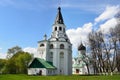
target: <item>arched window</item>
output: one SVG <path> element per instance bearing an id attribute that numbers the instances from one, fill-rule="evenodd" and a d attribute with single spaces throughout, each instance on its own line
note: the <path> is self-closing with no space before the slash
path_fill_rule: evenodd
<path id="1" fill-rule="evenodd" d="M 53 49 L 54 48 L 53 44 L 50 44 L 50 49 Z"/>
<path id="2" fill-rule="evenodd" d="M 64 49 L 64 44 L 60 44 L 60 49 Z"/>
<path id="3" fill-rule="evenodd" d="M 55 31 L 57 31 L 57 27 L 55 27 Z"/>
<path id="4" fill-rule="evenodd" d="M 63 28 L 63 32 L 65 32 L 65 28 Z"/>
<path id="5" fill-rule="evenodd" d="M 60 60 L 60 74 L 64 74 L 64 52 L 60 52 L 59 60 L 60 58 L 59 62 Z"/>
<path id="6" fill-rule="evenodd" d="M 53 62 L 53 52 L 50 52 L 50 61 Z"/>
<path id="7" fill-rule="evenodd" d="M 59 27 L 59 30 L 62 31 L 62 27 Z"/>
<path id="8" fill-rule="evenodd" d="M 64 58 L 64 53 L 62 51 L 60 54 L 60 58 Z"/>
<path id="9" fill-rule="evenodd" d="M 44 47 L 44 44 L 40 44 L 40 47 Z"/>
<path id="10" fill-rule="evenodd" d="M 50 52 L 50 58 L 53 58 L 53 52 Z"/>
<path id="11" fill-rule="evenodd" d="M 69 46 L 69 49 L 71 49 L 71 46 Z"/>

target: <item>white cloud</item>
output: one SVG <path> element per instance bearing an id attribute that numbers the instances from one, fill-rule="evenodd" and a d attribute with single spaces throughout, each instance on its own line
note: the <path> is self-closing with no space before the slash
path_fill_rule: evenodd
<path id="1" fill-rule="evenodd" d="M 100 30 L 104 33 L 109 33 L 109 29 L 112 28 L 114 28 L 116 26 L 117 22 L 115 18 L 112 18 L 108 20 L 103 24 L 101 24 L 99 30 Z"/>
<path id="2" fill-rule="evenodd" d="M 110 28 L 114 28 L 117 23 L 116 22 L 115 18 L 114 17 L 117 13 L 119 10 L 119 6 L 107 6 L 105 11 L 96 18 L 95 19 L 96 22 L 92 23 L 93 22 L 87 23 L 86 23 L 82 26 L 84 27 L 79 27 L 76 29 L 70 29 L 66 31 L 68 36 L 69 37 L 72 44 L 73 44 L 73 48 L 77 48 L 77 46 L 82 42 L 80 41 L 85 42 L 87 42 L 87 38 L 88 34 L 92 31 L 92 28 L 93 24 L 100 22 L 102 22 L 102 23 L 96 25 L 99 26 L 100 26 L 98 30 L 102 30 L 105 34 L 106 33 L 108 32 Z M 102 21 L 103 21 L 105 22 L 103 23 Z M 95 24 L 94 26 L 96 26 Z"/>
<path id="3" fill-rule="evenodd" d="M 34 57 L 37 57 L 37 49 L 35 49 L 37 48 L 27 47 L 23 49 L 24 52 L 28 52 L 34 55 Z M 7 53 L 0 53 L 0 58 L 5 59 L 7 55 Z M 1 47 L 0 49 L 2 49 Z"/>
<path id="4" fill-rule="evenodd" d="M 106 20 L 114 17 L 117 13 L 118 12 L 120 7 L 118 6 L 107 6 L 104 12 L 95 19 L 96 22 L 98 22 Z"/>
<path id="5" fill-rule="evenodd" d="M 0 59 L 5 59 L 7 54 L 5 53 L 0 53 Z M 2 49 L 3 48 L 0 48 L 0 52 Z"/>
<path id="6" fill-rule="evenodd" d="M 87 36 L 90 31 L 91 33 L 92 27 L 92 23 L 86 23 L 88 24 L 84 24 L 83 27 L 79 27 L 76 29 L 70 29 L 66 31 L 67 34 L 70 39 L 70 40 L 73 45 L 73 47 L 77 48 L 77 45 L 78 47 L 81 42 L 82 40 L 82 42 L 86 42 L 87 40 Z"/>
<path id="7" fill-rule="evenodd" d="M 34 55 L 34 57 L 37 57 L 37 49 L 35 48 L 29 47 L 27 47 L 23 49 L 24 52 L 28 52 Z"/>
<path id="8" fill-rule="evenodd" d="M 0 59 L 5 59 L 7 54 L 5 53 L 0 53 Z"/>

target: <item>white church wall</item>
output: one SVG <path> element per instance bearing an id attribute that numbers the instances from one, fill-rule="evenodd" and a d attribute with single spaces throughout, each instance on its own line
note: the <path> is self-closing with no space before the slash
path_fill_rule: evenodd
<path id="1" fill-rule="evenodd" d="M 62 74 L 65 74 L 68 75 L 68 74 L 72 74 L 72 70 L 71 69 L 72 69 L 72 55 L 71 54 L 72 53 L 70 49 L 72 48 L 68 46 L 72 46 L 69 44 L 65 42 L 55 42 L 53 41 L 53 42 L 50 42 L 50 44 L 53 44 L 54 45 L 54 48 L 49 50 L 49 52 L 53 52 L 53 65 L 57 67 L 57 72 L 58 74 L 61 74 L 61 72 L 62 72 Z M 64 53 L 64 63 L 62 64 L 60 62 L 62 62 L 60 61 L 60 53 L 62 52 L 62 53 Z M 60 44 L 64 44 L 64 49 L 60 49 Z M 70 55 L 69 55 L 70 52 Z M 65 65 L 65 66 L 64 65 Z M 62 67 L 61 67 L 62 66 Z M 62 70 L 62 71 L 61 71 Z"/>
<path id="2" fill-rule="evenodd" d="M 68 75 L 69 71 L 69 66 L 70 68 L 69 63 L 70 65 L 69 61 L 70 63 L 69 59 L 69 55 L 68 51 L 65 51 L 65 62 L 66 60 L 65 65 L 66 65 L 65 70 L 65 74 Z"/>
<path id="3" fill-rule="evenodd" d="M 46 73 L 48 75 L 53 75 L 52 70 L 48 70 L 47 68 Z"/>
<path id="4" fill-rule="evenodd" d="M 68 69 L 69 73 L 67 74 L 71 75 L 72 73 L 72 52 L 67 53 L 69 54 L 68 65 L 69 68 Z"/>
<path id="5" fill-rule="evenodd" d="M 35 71 L 37 70 L 30 68 L 28 68 L 28 75 L 36 75 L 36 72 Z"/>
<path id="6" fill-rule="evenodd" d="M 64 52 L 60 52 L 59 55 L 59 72 L 60 74 L 64 74 L 64 67 L 66 67 L 62 65 L 64 65 Z"/>
<path id="7" fill-rule="evenodd" d="M 48 71 L 44 68 L 28 68 L 28 75 L 41 75 L 39 74 L 41 70 L 42 71 L 41 74 L 42 75 L 47 75 L 46 71 L 47 72 Z"/>
<path id="8" fill-rule="evenodd" d="M 48 60 L 48 54 L 47 56 L 48 52 L 48 46 L 49 48 L 48 41 L 42 41 L 38 43 L 38 49 L 37 49 L 39 57 L 38 55 L 38 57 L 48 61 L 47 58 Z M 43 44 L 45 46 L 40 46 Z"/>

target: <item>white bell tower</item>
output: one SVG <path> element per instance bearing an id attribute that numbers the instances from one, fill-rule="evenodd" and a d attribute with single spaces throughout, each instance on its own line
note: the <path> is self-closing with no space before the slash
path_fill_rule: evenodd
<path id="1" fill-rule="evenodd" d="M 38 55 L 39 55 L 38 57 L 50 62 L 54 63 L 53 64 L 56 68 L 55 74 L 62 75 L 71 75 L 72 73 L 72 45 L 66 33 L 66 26 L 65 26 L 61 12 L 61 9 L 62 8 L 58 7 L 58 12 L 54 23 L 52 27 L 52 33 L 50 38 L 48 39 L 47 40 L 47 35 L 44 35 L 44 40 L 38 42 Z"/>
<path id="2" fill-rule="evenodd" d="M 65 26 L 61 12 L 61 8 L 59 6 L 58 8 L 58 12 L 54 23 L 52 27 L 52 32 L 50 40 L 49 38 L 50 44 L 50 48 L 49 53 L 53 55 L 53 60 L 52 58 L 53 65 L 57 68 L 57 72 L 56 72 L 57 74 L 66 75 L 71 75 L 72 73 L 72 44 L 71 44 L 69 39 L 66 33 L 66 26 Z"/>

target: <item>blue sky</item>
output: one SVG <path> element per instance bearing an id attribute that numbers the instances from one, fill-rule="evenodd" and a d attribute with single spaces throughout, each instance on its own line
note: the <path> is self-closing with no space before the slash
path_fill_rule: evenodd
<path id="1" fill-rule="evenodd" d="M 89 30 L 87 30 L 92 28 L 94 24 L 98 26 L 104 27 L 105 23 L 106 22 L 111 20 L 111 22 L 114 21 L 112 17 L 110 17 L 114 15 L 112 15 L 106 19 L 104 17 L 104 19 L 102 22 L 101 19 L 101 15 L 105 16 L 107 15 L 104 15 L 105 11 L 109 10 L 108 13 L 112 10 L 114 11 L 110 13 L 116 14 L 114 10 L 118 10 L 116 9 L 120 8 L 120 1 L 118 0 L 60 0 L 62 1 L 58 0 L 0 0 L 0 56 L 3 57 L 4 57 L 8 49 L 17 45 L 23 48 L 23 49 L 27 48 L 27 50 L 34 49 L 32 48 L 37 48 L 37 41 L 42 40 L 45 33 L 49 36 L 48 37 L 51 35 L 52 29 L 52 25 L 54 22 L 57 12 L 57 8 L 60 1 L 60 5 L 62 9 L 62 13 L 64 20 L 65 24 L 67 27 L 67 32 L 68 36 L 72 37 L 74 36 L 72 36 L 75 32 L 77 36 L 77 31 L 84 29 L 83 31 L 89 32 Z M 78 32 L 78 33 L 82 35 L 73 39 L 77 39 L 77 43 L 78 42 L 80 42 L 78 39 L 81 38 L 84 33 Z M 71 40 L 73 44 L 76 42 L 76 40 Z M 74 50 L 78 45 L 73 45 Z M 84 39 L 84 35 L 82 39 L 81 41 L 85 40 Z M 103 22 L 104 21 L 104 24 L 103 26 Z M 91 27 L 86 27 L 89 26 Z"/>

